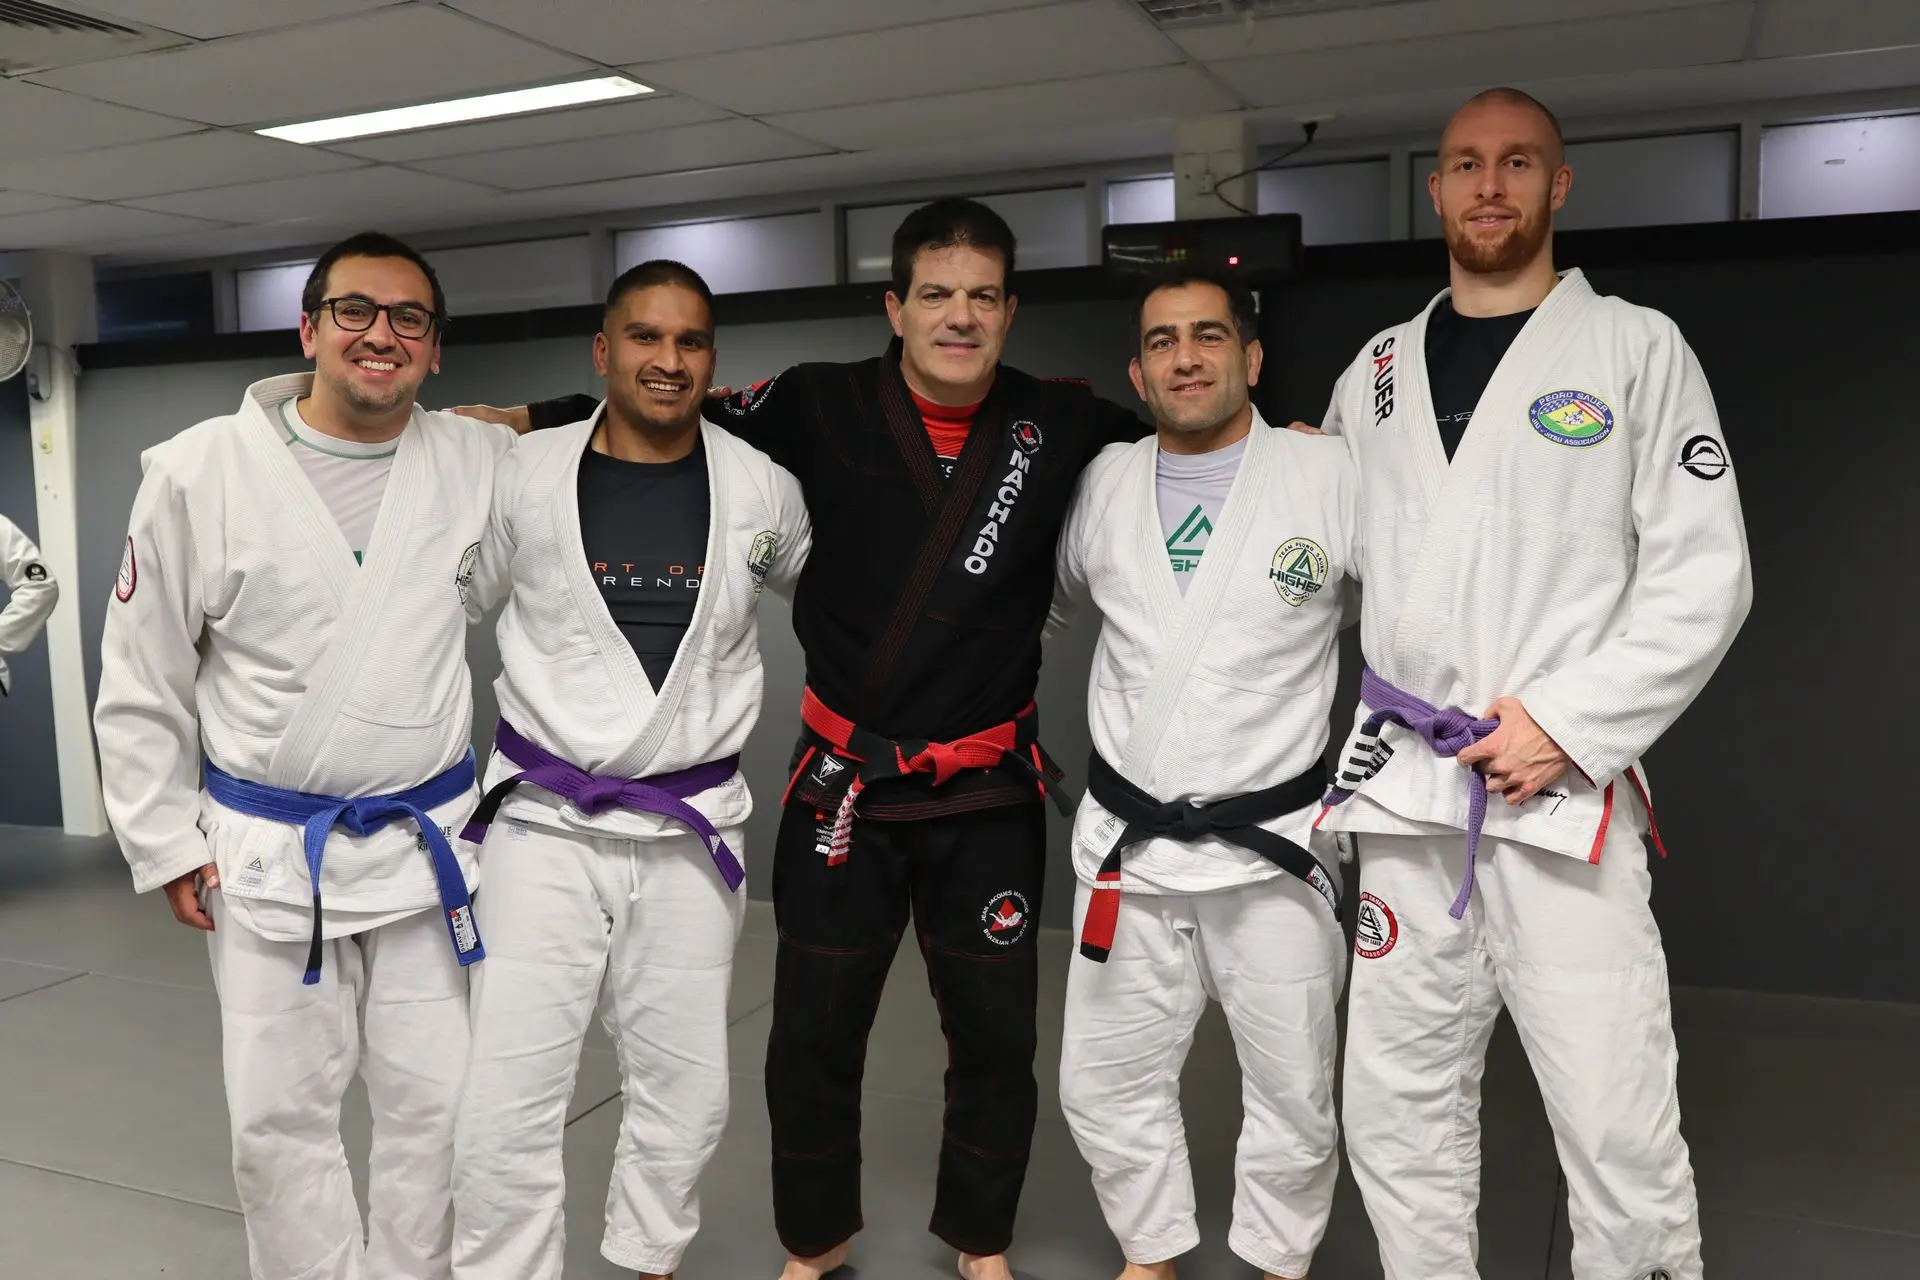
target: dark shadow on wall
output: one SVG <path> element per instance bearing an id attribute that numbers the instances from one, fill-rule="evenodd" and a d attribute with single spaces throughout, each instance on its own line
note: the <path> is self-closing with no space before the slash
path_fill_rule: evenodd
<path id="1" fill-rule="evenodd" d="M 44 633 L 25 652 L 5 656 L 10 673 L 11 696 L 0 700 L 0 824 L 59 826 L 62 821 L 46 641 Z M 0 511 L 30 537 L 39 538 L 27 391 L 23 376 L 0 383 Z M 62 583 L 63 596 L 77 592 L 76 584 Z M 0 604 L 9 591 L 0 580 Z"/>

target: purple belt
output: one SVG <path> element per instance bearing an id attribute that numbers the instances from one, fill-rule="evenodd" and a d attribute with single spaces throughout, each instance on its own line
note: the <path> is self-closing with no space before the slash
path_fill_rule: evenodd
<path id="1" fill-rule="evenodd" d="M 589 774 L 521 736 L 503 718 L 496 726 L 495 747 L 523 771 L 490 788 L 462 832 L 462 839 L 479 843 L 507 795 L 522 782 L 532 784 L 572 802 L 582 812 L 592 816 L 617 806 L 682 822 L 703 840 L 730 891 L 736 891 L 745 878 L 744 870 L 709 819 L 686 802 L 686 798 L 725 783 L 738 772 L 739 755 L 644 779 L 602 777 Z"/>
<path id="2" fill-rule="evenodd" d="M 1459 708 L 1440 709 L 1388 682 L 1369 667 L 1363 671 L 1361 699 L 1372 711 L 1355 740 L 1353 753 L 1343 765 L 1324 801 L 1330 808 L 1348 800 L 1362 781 L 1376 773 L 1383 762 L 1379 735 L 1386 722 L 1396 723 L 1417 735 L 1442 758 L 1452 758 L 1499 727 L 1499 719 L 1477 720 Z M 1468 906 L 1474 885 L 1477 850 L 1489 797 L 1479 773 L 1469 772 L 1468 862 L 1465 877 L 1449 914 L 1459 920 Z"/>

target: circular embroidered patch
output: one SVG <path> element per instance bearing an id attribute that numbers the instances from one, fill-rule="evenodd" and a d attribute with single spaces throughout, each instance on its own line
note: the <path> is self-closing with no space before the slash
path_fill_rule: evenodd
<path id="1" fill-rule="evenodd" d="M 1531 405 L 1529 415 L 1532 425 L 1546 439 L 1562 445 L 1579 448 L 1592 446 L 1604 440 L 1614 428 L 1615 421 L 1612 409 L 1599 397 L 1588 392 L 1576 390 L 1560 390 L 1543 395 Z"/>
<path id="2" fill-rule="evenodd" d="M 1382 900 L 1370 893 L 1362 892 L 1356 915 L 1356 953 L 1363 959 L 1378 959 L 1388 954 L 1397 943 L 1398 931 L 1397 920 L 1393 912 Z"/>
<path id="3" fill-rule="evenodd" d="M 981 923 L 987 940 L 1001 946 L 1011 946 L 1019 942 L 1029 930 L 1030 918 L 1027 900 L 1020 892 L 1010 890 L 994 895 L 988 902 L 981 915 Z"/>

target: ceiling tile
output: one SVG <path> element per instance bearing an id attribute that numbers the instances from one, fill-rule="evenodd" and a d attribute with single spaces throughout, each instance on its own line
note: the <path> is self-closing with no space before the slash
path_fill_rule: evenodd
<path id="1" fill-rule="evenodd" d="M 632 71 L 643 81 L 668 87 L 748 115 L 772 114 L 1074 77 L 1179 62 L 1180 50 L 1112 0 L 1083 0 L 1073 3 L 678 61 L 637 65 Z"/>
<path id="2" fill-rule="evenodd" d="M 204 39 L 208 39 L 318 20 L 394 4 L 397 0 L 82 0 L 82 7 L 91 13 Z"/>
<path id="3" fill-rule="evenodd" d="M 1240 103 L 1208 77 L 1184 65 L 1116 73 L 1097 77 L 974 91 L 890 103 L 883 112 L 867 107 L 846 107 L 768 117 L 767 122 L 803 136 L 851 150 L 916 144 L 930 137 L 951 137 L 959 125 L 971 136 L 1015 137 L 1039 127 L 1049 130 L 1079 124 L 1167 118 L 1234 110 Z"/>
<path id="4" fill-rule="evenodd" d="M 548 0 L 535 6 L 522 0 L 451 0 L 451 7 L 605 63 L 656 61 L 764 46 L 1035 6 L 1050 0 L 773 0 L 701 0 L 672 6 L 669 18 L 654 6 L 600 0 Z"/>
<path id="5" fill-rule="evenodd" d="M 127 201 L 138 208 L 244 223 L 272 222 L 299 217 L 352 219 L 371 225 L 398 214 L 437 213 L 447 225 L 460 225 L 467 204 L 496 194 L 486 188 L 438 176 L 376 165 L 338 173 L 279 179 Z"/>
<path id="6" fill-rule="evenodd" d="M 328 149 L 388 162 L 406 162 L 425 158 L 461 155 L 664 128 L 724 118 L 725 112 L 685 97 L 662 93 L 597 106 L 329 144 Z"/>
<path id="7" fill-rule="evenodd" d="M 199 125 L 98 102 L 20 81 L 0 78 L 0 119 L 9 122 L 32 121 L 33 128 L 11 127 L 0 129 L 0 164 L 191 132 Z"/>
<path id="8" fill-rule="evenodd" d="M 408 5 L 310 26 L 227 39 L 194 46 L 56 70 L 32 77 L 33 81 L 105 100 L 217 124 L 234 125 L 305 119 L 421 102 L 562 78 L 589 70 L 587 64 L 484 26 L 443 9 Z"/>
<path id="9" fill-rule="evenodd" d="M 1719 0 L 1554 0 L 1550 6 L 1538 0 L 1413 0 L 1385 6 L 1261 18 L 1252 23 L 1218 23 L 1169 32 L 1173 39 L 1195 56 L 1208 61 L 1275 55 L 1367 44 L 1390 43 L 1515 26 L 1693 7 Z"/>
<path id="10" fill-rule="evenodd" d="M 349 168 L 365 163 L 356 159 L 252 135 L 222 131 L 209 131 L 141 143 L 74 153 L 0 167 L 0 185 L 90 200 L 116 200 Z"/>
<path id="11" fill-rule="evenodd" d="M 516 190 L 590 182 L 596 180 L 733 165 L 820 152 L 825 148 L 752 120 L 729 119 L 677 128 L 465 156 L 414 162 L 414 167 L 430 172 Z"/>
<path id="12" fill-rule="evenodd" d="M 32 192 L 0 190 L 0 217 L 70 207 L 78 202 Z"/>
<path id="13" fill-rule="evenodd" d="M 1743 2 L 1635 16 L 1553 24 L 1212 64 L 1214 72 L 1255 105 L 1318 104 L 1328 99 L 1351 96 L 1353 85 L 1391 86 L 1395 93 L 1452 86 L 1468 93 L 1491 84 L 1509 83 L 1530 71 L 1572 69 L 1602 75 L 1739 60 L 1745 45 L 1751 5 Z M 1579 50 L 1578 60 L 1566 57 L 1569 49 Z"/>
<path id="14" fill-rule="evenodd" d="M 1878 49 L 1920 44 L 1920 5 L 1908 0 L 1903 3 L 1836 3 L 1832 0 L 1765 0 L 1758 16 L 1754 57 L 1766 58 Z"/>
<path id="15" fill-rule="evenodd" d="M 106 204 L 94 204 L 0 218 L 0 251 L 55 247 L 89 247 L 96 243 L 118 242 L 146 235 L 214 228 L 217 222 Z"/>

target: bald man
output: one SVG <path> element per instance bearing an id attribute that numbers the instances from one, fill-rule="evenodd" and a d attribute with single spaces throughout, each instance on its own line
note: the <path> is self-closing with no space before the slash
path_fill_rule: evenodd
<path id="1" fill-rule="evenodd" d="M 1365 511 L 1362 708 L 1322 825 L 1356 834 L 1361 868 L 1344 1092 L 1349 1154 L 1380 1244 L 1386 1280 L 1476 1280 L 1480 1084 L 1486 1047 L 1500 1007 L 1510 1009 L 1544 1098 L 1568 1184 L 1576 1280 L 1697 1280 L 1703 1274 L 1696 1194 L 1679 1120 L 1666 962 L 1650 903 L 1645 834 L 1659 846 L 1641 756 L 1693 701 L 1726 653 L 1749 608 L 1752 581 L 1737 486 L 1709 388 L 1693 353 L 1665 315 L 1598 294 L 1578 270 L 1554 270 L 1551 226 L 1572 185 L 1558 123 L 1542 105 L 1515 90 L 1491 90 L 1466 103 L 1447 126 L 1430 189 L 1451 256 L 1451 284 L 1417 318 L 1375 336 L 1338 384 L 1324 427 L 1346 439 L 1360 474 Z"/>

